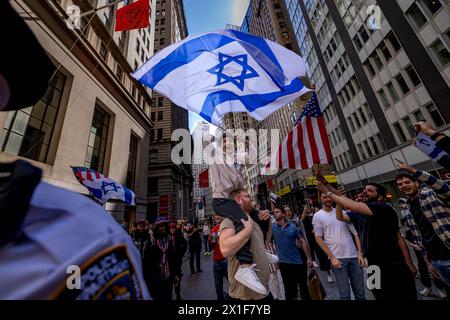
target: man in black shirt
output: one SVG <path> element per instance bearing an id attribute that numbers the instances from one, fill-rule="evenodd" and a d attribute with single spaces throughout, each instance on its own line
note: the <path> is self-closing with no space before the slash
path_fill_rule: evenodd
<path id="1" fill-rule="evenodd" d="M 378 266 L 381 272 L 380 287 L 372 290 L 374 295 L 377 300 L 405 299 L 413 300 L 417 299 L 417 296 L 414 277 L 417 271 L 413 263 L 407 246 L 400 232 L 398 218 L 396 213 L 391 206 L 385 203 L 386 191 L 384 187 L 375 183 L 371 183 L 366 186 L 362 194 L 362 202 L 356 202 L 339 194 L 334 188 L 328 188 L 327 182 L 318 178 L 318 190 L 330 196 L 334 202 L 355 213 L 366 216 L 364 232 L 364 243 L 365 253 L 368 260 L 369 266 L 374 265 Z M 350 217 L 344 213 L 343 221 L 350 221 Z"/>

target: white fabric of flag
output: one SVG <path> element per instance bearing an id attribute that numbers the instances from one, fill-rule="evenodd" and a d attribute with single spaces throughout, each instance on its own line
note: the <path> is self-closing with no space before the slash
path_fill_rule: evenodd
<path id="1" fill-rule="evenodd" d="M 223 116 L 229 112 L 246 112 L 255 119 L 261 121 L 274 112 L 303 94 L 309 91 L 299 78 L 306 75 L 306 66 L 302 57 L 274 42 L 245 33 L 233 30 L 220 30 L 187 38 L 163 49 L 153 56 L 140 68 L 132 74 L 135 79 L 171 100 L 175 104 L 198 114 L 211 123 L 218 125 Z"/>

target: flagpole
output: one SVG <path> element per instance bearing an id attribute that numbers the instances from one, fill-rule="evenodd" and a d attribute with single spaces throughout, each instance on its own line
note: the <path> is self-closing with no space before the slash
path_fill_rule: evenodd
<path id="1" fill-rule="evenodd" d="M 126 1 L 124 0 L 117 0 L 117 1 L 104 5 L 94 9 L 88 11 L 79 15 L 80 19 L 82 17 L 88 16 L 88 15 L 96 13 L 96 12 L 106 8 L 109 7 L 114 6 L 119 3 L 122 2 Z"/>

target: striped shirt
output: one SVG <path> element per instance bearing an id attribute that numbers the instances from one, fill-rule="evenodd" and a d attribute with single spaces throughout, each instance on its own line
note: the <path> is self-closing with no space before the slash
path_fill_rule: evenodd
<path id="1" fill-rule="evenodd" d="M 417 170 L 415 176 L 419 181 L 425 183 L 427 186 L 421 188 L 419 195 L 419 199 L 421 211 L 433 228 L 440 240 L 442 240 L 446 247 L 450 250 L 450 185 L 426 172 Z M 419 228 L 410 210 L 404 210 L 402 213 L 406 221 L 407 226 L 412 231 L 413 240 L 420 248 L 421 253 L 425 256 L 427 255 Z"/>

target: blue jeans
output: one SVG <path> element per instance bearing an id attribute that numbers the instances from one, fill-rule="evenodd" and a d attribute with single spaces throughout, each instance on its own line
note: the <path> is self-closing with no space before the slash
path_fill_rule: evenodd
<path id="1" fill-rule="evenodd" d="M 359 266 L 357 258 L 346 258 L 344 259 L 340 259 L 342 266 L 340 269 L 332 268 L 333 273 L 335 277 L 339 289 L 340 299 L 343 300 L 350 300 L 351 298 L 350 285 L 352 289 L 356 300 L 365 300 L 365 293 L 364 278 L 363 269 Z"/>
<path id="2" fill-rule="evenodd" d="M 225 259 L 221 261 L 214 261 L 213 266 L 214 278 L 214 282 L 217 296 L 217 300 L 221 301 L 225 300 L 223 288 L 223 280 L 224 278 L 228 278 L 227 267 L 228 269 L 227 259 Z"/>
<path id="3" fill-rule="evenodd" d="M 447 286 L 448 287 L 450 287 L 450 260 L 440 260 L 436 261 L 431 262 L 433 266 L 437 271 L 441 279 Z"/>

